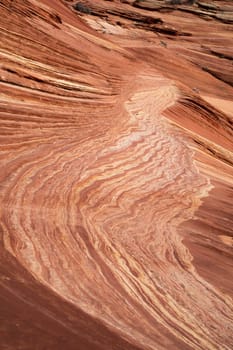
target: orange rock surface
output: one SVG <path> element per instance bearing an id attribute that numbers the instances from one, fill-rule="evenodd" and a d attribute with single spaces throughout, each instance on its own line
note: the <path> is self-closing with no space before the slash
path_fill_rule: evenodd
<path id="1" fill-rule="evenodd" d="M 231 350 L 233 346 L 233 261 L 232 257 L 233 237 L 232 193 L 233 183 L 233 98 L 233 37 L 232 33 L 233 7 L 230 1 L 220 1 L 173 4 L 163 1 L 93 1 L 37 0 L 1 0 L 0 5 L 0 204 L 0 348 L 10 350 L 51 350 L 55 349 L 82 350 Z"/>

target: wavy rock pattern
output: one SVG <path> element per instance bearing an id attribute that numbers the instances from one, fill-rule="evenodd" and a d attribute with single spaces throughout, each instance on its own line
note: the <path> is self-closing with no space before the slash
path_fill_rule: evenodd
<path id="1" fill-rule="evenodd" d="M 81 2 L 86 11 L 67 1 L 30 0 L 24 2 L 3 0 L 0 4 L 1 18 L 0 65 L 0 134 L 1 148 L 0 199 L 1 266 L 0 287 L 0 344 L 3 349 L 167 349 L 231 349 L 233 343 L 232 262 L 232 98 L 230 53 L 223 49 L 233 41 L 227 34 L 229 24 L 206 22 L 195 14 L 186 14 L 203 25 L 194 28 L 176 8 L 175 13 L 159 13 L 133 7 L 133 1 Z M 219 39 L 211 39 L 214 33 L 200 39 L 200 32 L 217 25 Z"/>

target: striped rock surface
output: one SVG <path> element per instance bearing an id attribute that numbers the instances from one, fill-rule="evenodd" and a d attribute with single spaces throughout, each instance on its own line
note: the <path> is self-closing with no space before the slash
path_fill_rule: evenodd
<path id="1" fill-rule="evenodd" d="M 0 253 L 0 349 L 24 349 L 162 350 L 166 349 L 229 350 L 233 347 L 232 256 L 233 237 L 232 196 L 233 171 L 232 120 L 233 116 L 232 87 L 232 39 L 230 21 L 215 19 L 219 12 L 200 13 L 196 5 L 176 7 L 165 12 L 157 12 L 133 6 L 133 1 L 85 1 L 75 10 L 71 1 L 38 0 L 16 1 L 1 0 L 0 5 L 1 20 L 0 43 Z M 216 2 L 217 9 L 221 4 L 229 19 L 230 5 L 226 2 Z"/>

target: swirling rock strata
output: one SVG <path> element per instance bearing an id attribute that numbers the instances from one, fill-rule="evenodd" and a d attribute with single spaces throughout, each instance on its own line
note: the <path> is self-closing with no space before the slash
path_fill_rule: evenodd
<path id="1" fill-rule="evenodd" d="M 1 252 L 0 303 L 1 307 L 0 344 L 3 349 L 178 349 L 219 349 L 230 350 L 233 343 L 232 263 L 232 217 L 231 213 L 232 163 L 232 97 L 230 53 L 223 48 L 233 41 L 227 34 L 228 24 L 207 22 L 193 13 L 186 14 L 200 25 L 193 28 L 193 22 L 184 20 L 182 12 L 162 13 L 150 12 L 132 6 L 132 2 L 85 1 L 78 7 L 67 1 L 4 1 L 0 2 L 1 20 L 0 115 L 1 167 L 0 178 Z M 206 37 L 202 30 L 217 27 L 219 40 L 211 30 Z"/>

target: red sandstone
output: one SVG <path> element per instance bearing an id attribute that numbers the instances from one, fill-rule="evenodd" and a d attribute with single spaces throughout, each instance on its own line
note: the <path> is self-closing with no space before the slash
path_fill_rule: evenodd
<path id="1" fill-rule="evenodd" d="M 186 349 L 231 350 L 233 345 L 233 287 L 232 270 L 233 222 L 232 209 L 233 159 L 232 128 L 233 108 L 232 31 L 233 7 L 230 1 L 197 2 L 192 4 L 171 5 L 162 1 L 82 1 L 82 11 L 74 10 L 74 1 L 36 0 L 1 0 L 0 5 L 1 20 L 0 43 L 0 200 L 1 268 L 0 279 L 0 348 L 12 350 L 88 349 L 95 350 L 177 350 Z"/>

